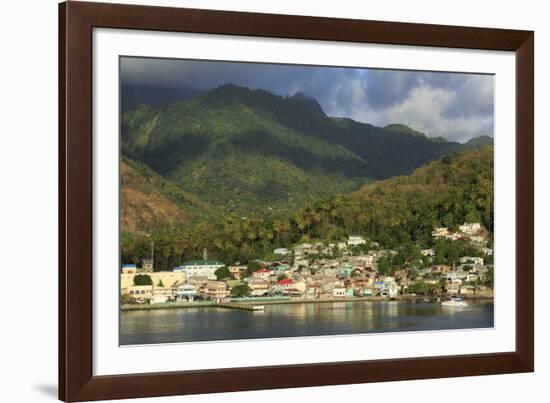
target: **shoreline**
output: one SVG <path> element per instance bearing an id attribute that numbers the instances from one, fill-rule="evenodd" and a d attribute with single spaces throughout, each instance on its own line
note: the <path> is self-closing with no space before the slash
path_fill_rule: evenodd
<path id="1" fill-rule="evenodd" d="M 287 300 L 231 301 L 230 304 L 238 304 L 246 306 L 257 305 L 299 304 L 322 303 L 344 302 L 348 303 L 370 301 L 371 302 L 379 302 L 383 301 L 392 302 L 425 302 L 438 303 L 436 298 L 429 298 L 431 301 L 424 301 L 424 297 L 403 295 L 393 298 L 368 296 L 366 297 L 356 297 L 350 298 L 346 297 L 334 298 L 306 299 Z M 217 308 L 221 304 L 211 301 L 202 301 L 198 302 L 181 302 L 146 305 L 120 305 L 120 312 L 139 311 L 144 311 L 164 309 L 180 309 L 193 308 L 210 307 Z M 493 300 L 493 294 L 489 295 L 479 295 L 461 296 L 466 300 Z"/>

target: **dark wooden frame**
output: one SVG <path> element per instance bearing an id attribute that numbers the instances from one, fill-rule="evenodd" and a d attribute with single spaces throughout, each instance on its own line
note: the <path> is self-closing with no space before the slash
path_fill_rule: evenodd
<path id="1" fill-rule="evenodd" d="M 534 88 L 534 32 L 526 31 L 356 20 L 173 8 L 78 2 L 67 2 L 59 5 L 59 399 L 66 401 L 75 401 L 206 393 L 370 382 L 526 372 L 534 371 L 534 238 L 533 176 Z M 294 365 L 106 376 L 92 375 L 92 139 L 92 30 L 96 27 L 305 39 L 513 51 L 516 55 L 516 119 L 517 171 L 516 194 L 517 239 L 516 248 L 516 350 L 502 353 Z"/>

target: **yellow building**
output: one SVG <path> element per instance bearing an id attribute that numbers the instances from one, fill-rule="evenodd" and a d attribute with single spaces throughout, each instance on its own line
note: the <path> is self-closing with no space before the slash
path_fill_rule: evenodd
<path id="1" fill-rule="evenodd" d="M 151 277 L 154 286 L 174 287 L 185 283 L 186 277 L 184 272 L 161 271 L 159 272 L 151 272 L 146 274 Z M 134 277 L 137 275 L 134 273 L 124 273 L 124 271 L 121 275 L 121 279 L 120 284 L 121 290 L 129 287 L 134 285 Z"/>

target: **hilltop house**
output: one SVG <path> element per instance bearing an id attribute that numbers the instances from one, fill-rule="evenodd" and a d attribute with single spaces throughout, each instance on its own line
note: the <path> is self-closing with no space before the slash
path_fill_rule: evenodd
<path id="1" fill-rule="evenodd" d="M 483 258 L 477 257 L 466 256 L 464 257 L 460 257 L 459 262 L 464 265 L 464 264 L 471 265 L 478 265 L 483 266 L 484 262 Z"/>
<path id="2" fill-rule="evenodd" d="M 459 226 L 459 231 L 466 234 L 470 235 L 474 234 L 482 229 L 482 227 L 481 223 L 463 223 L 465 224 Z"/>
<path id="3" fill-rule="evenodd" d="M 433 238 L 440 238 L 445 237 L 450 234 L 449 233 L 448 229 L 445 227 L 437 227 L 433 229 L 432 234 L 431 234 Z"/>
<path id="4" fill-rule="evenodd" d="M 364 237 L 355 235 L 350 235 L 348 238 L 347 245 L 352 247 L 354 246 L 366 244 L 366 239 L 365 241 Z"/>

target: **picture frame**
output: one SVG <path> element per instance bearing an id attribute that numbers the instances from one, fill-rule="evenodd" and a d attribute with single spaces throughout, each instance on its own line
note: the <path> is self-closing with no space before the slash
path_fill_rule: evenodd
<path id="1" fill-rule="evenodd" d="M 59 5 L 59 399 L 66 401 L 113 399 L 360 383 L 509 373 L 530 372 L 534 371 L 534 156 L 534 32 L 525 31 L 282 15 L 68 1 Z M 94 259 L 93 236 L 93 73 L 93 28 L 107 28 L 293 39 L 507 51 L 516 53 L 516 350 L 497 353 L 287 365 L 103 376 L 93 376 L 93 263 Z"/>

